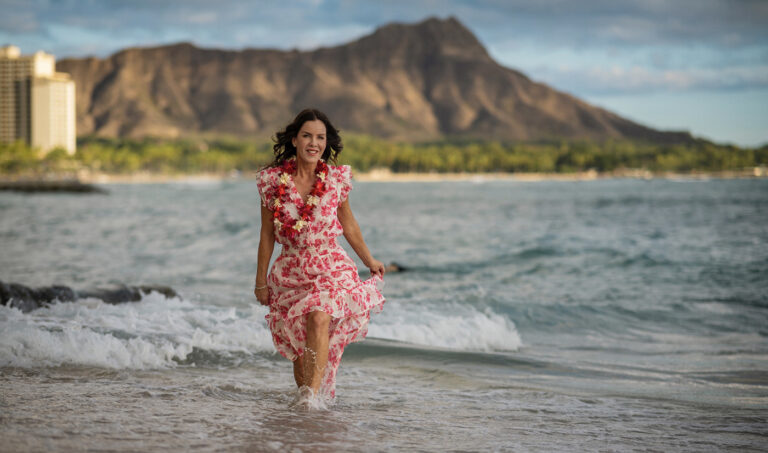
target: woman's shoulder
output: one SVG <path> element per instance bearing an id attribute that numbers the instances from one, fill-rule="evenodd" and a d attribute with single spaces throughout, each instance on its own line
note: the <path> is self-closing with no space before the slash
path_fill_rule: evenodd
<path id="1" fill-rule="evenodd" d="M 269 182 L 279 178 L 280 168 L 279 166 L 271 166 L 273 167 L 268 167 L 261 170 L 257 173 L 258 180 L 265 182 Z"/>
<path id="2" fill-rule="evenodd" d="M 351 167 L 348 165 L 328 165 L 329 171 L 329 175 L 338 180 L 351 179 Z"/>
<path id="3" fill-rule="evenodd" d="M 274 175 L 279 173 L 282 167 L 278 166 L 271 166 L 263 169 L 258 172 L 259 176 L 265 175 L 263 176 L 270 175 Z"/>
<path id="4" fill-rule="evenodd" d="M 268 167 L 263 169 L 258 172 L 256 180 L 259 190 L 263 192 L 270 192 L 275 190 L 279 183 L 280 177 L 280 166 L 274 167 Z"/>
<path id="5" fill-rule="evenodd" d="M 258 191 L 261 197 L 263 206 L 267 207 L 271 209 L 274 198 L 276 195 L 277 187 L 279 183 L 280 177 L 279 173 L 280 169 L 279 167 L 268 167 L 258 171 L 256 182 Z"/>
<path id="6" fill-rule="evenodd" d="M 349 193 L 352 188 L 351 177 L 352 179 L 351 168 L 349 165 L 329 165 L 329 175 L 331 180 L 333 180 L 339 195 L 339 200 L 342 201 L 346 200 Z"/>

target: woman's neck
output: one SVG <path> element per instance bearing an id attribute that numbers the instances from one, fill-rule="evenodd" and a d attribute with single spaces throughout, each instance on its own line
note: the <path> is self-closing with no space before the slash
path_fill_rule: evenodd
<path id="1" fill-rule="evenodd" d="M 297 158 L 297 165 L 296 176 L 301 179 L 309 179 L 313 177 L 316 169 L 317 162 L 310 162 L 302 161 Z"/>

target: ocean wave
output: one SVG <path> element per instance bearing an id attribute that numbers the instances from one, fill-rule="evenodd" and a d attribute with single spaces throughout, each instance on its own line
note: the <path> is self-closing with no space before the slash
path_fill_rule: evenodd
<path id="1" fill-rule="evenodd" d="M 471 306 L 459 304 L 446 304 L 439 306 L 432 304 L 414 306 L 410 304 L 406 305 L 393 301 L 388 301 L 382 314 L 375 318 L 369 329 L 369 335 L 373 337 L 400 341 L 413 344 L 469 351 L 517 351 L 522 344 L 521 339 L 513 322 L 504 316 L 489 310 L 481 311 Z"/>
<path id="2" fill-rule="evenodd" d="M 18 308 L 0 307 L 0 366 L 14 366 L 27 367 L 69 365 L 93 366 L 116 369 L 144 369 L 171 368 L 181 365 L 234 366 L 257 354 L 274 354 L 275 350 L 264 318 L 266 308 L 253 304 L 248 308 L 205 306 L 180 298 L 167 298 L 158 293 L 149 293 L 136 303 L 112 305 L 95 298 L 79 299 L 69 303 L 59 303 L 24 314 Z M 515 351 L 521 346 L 521 341 L 513 321 L 489 310 L 481 311 L 470 306 L 458 304 L 412 306 L 389 300 L 383 314 L 374 317 L 369 329 L 369 336 L 407 343 L 463 351 Z"/>
<path id="3" fill-rule="evenodd" d="M 137 303 L 117 305 L 111 305 L 94 298 L 58 304 L 26 314 L 15 308 L 0 307 L 0 365 L 30 367 L 68 364 L 137 369 L 175 367 L 180 363 L 189 363 L 190 355 L 199 350 L 216 351 L 220 353 L 248 353 L 273 351 L 270 335 L 263 320 L 266 310 L 255 306 L 249 310 L 215 307 L 201 307 L 179 298 L 168 299 L 157 293 L 150 293 Z"/>

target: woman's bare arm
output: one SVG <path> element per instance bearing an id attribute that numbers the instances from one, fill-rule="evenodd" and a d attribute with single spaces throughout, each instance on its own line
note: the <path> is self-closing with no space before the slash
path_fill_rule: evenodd
<path id="1" fill-rule="evenodd" d="M 274 231 L 273 216 L 272 211 L 262 205 L 261 208 L 261 225 L 259 245 L 258 250 L 257 273 L 255 283 L 257 287 L 263 287 L 267 285 L 268 266 L 273 253 L 275 240 Z M 255 289 L 254 293 L 261 304 L 268 305 L 268 292 L 266 288 L 260 290 Z"/>
<path id="2" fill-rule="evenodd" d="M 349 202 L 349 198 L 339 205 L 337 214 L 344 231 L 344 236 L 355 252 L 370 270 L 372 274 L 383 276 L 385 271 L 384 265 L 373 257 L 364 240 L 359 226 L 353 214 Z"/>

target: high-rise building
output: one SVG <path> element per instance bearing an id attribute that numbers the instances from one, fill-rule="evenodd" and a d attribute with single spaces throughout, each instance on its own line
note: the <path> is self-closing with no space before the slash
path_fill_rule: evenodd
<path id="1" fill-rule="evenodd" d="M 75 85 L 68 74 L 55 72 L 55 57 L 42 51 L 26 56 L 21 55 L 19 48 L 14 46 L 0 47 L 0 142 L 6 143 L 21 140 L 45 152 L 57 147 L 65 148 L 72 155 L 76 150 L 75 104 Z"/>

